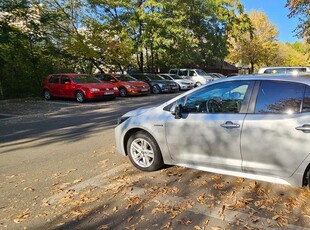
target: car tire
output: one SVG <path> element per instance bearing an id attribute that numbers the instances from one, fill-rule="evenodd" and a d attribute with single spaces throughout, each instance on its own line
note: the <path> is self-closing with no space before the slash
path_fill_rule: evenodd
<path id="1" fill-rule="evenodd" d="M 127 153 L 132 164 L 137 168 L 143 171 L 155 171 L 163 167 L 164 164 L 161 152 L 159 147 L 157 143 L 153 137 L 149 134 L 143 131 L 139 131 L 130 136 L 130 137 L 127 143 Z"/>
<path id="2" fill-rule="evenodd" d="M 126 89 L 125 88 L 121 88 L 120 87 L 119 92 L 120 97 L 124 97 L 128 96 L 128 93 Z"/>
<path id="3" fill-rule="evenodd" d="M 43 96 L 45 100 L 51 100 L 53 97 L 50 91 L 48 90 L 44 90 L 43 92 Z"/>
<path id="4" fill-rule="evenodd" d="M 76 100 L 80 103 L 86 102 L 85 101 L 85 96 L 83 92 L 81 91 L 77 91 L 76 94 Z"/>
<path id="5" fill-rule="evenodd" d="M 159 86 L 158 85 L 154 85 L 152 88 L 152 93 L 155 94 L 160 94 L 161 92 L 161 90 Z"/>

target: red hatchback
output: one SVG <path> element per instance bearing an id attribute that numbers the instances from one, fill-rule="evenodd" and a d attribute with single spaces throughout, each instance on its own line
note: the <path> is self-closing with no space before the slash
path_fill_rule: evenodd
<path id="1" fill-rule="evenodd" d="M 123 97 L 130 95 L 136 95 L 149 94 L 150 92 L 150 88 L 148 84 L 144 82 L 138 80 L 128 75 L 122 74 L 105 74 L 97 76 L 98 79 L 106 83 L 111 83 L 116 86 L 119 90 L 119 95 Z"/>
<path id="2" fill-rule="evenodd" d="M 120 94 L 118 88 L 111 84 L 107 83 L 102 83 L 96 78 L 86 74 L 52 74 L 47 77 L 44 83 L 43 90 L 43 95 L 46 100 L 50 100 L 54 97 L 71 98 L 75 98 L 79 102 L 83 102 L 88 99 L 105 98 L 113 99 Z"/>

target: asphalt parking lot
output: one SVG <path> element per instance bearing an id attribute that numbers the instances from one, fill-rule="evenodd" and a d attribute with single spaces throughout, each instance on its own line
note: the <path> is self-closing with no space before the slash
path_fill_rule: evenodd
<path id="1" fill-rule="evenodd" d="M 0 108 L 0 228 L 7 229 L 213 229 L 310 229 L 310 191 L 306 188 L 299 188 L 226 176 L 173 166 L 168 166 L 159 171 L 148 173 L 139 171 L 132 166 L 127 158 L 116 153 L 114 143 L 114 129 L 117 117 L 136 107 L 157 104 L 176 95 L 168 94 L 142 97 L 121 98 L 111 101 L 91 102 L 80 104 L 72 100 L 56 100 L 48 102 L 40 99 L 29 99 L 1 101 Z"/>

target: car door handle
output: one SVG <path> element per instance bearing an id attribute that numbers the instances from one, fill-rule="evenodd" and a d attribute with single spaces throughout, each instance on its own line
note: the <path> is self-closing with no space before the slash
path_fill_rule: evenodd
<path id="1" fill-rule="evenodd" d="M 241 126 L 238 124 L 234 123 L 230 121 L 225 122 L 227 123 L 221 124 L 221 127 L 229 129 L 235 128 L 239 128 Z"/>
<path id="2" fill-rule="evenodd" d="M 296 130 L 306 132 L 310 132 L 310 125 L 306 124 L 305 125 L 299 126 L 295 128 Z"/>

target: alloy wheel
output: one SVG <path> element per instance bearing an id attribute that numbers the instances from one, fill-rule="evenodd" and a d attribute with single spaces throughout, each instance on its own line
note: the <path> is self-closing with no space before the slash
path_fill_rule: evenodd
<path id="1" fill-rule="evenodd" d="M 154 151 L 150 143 L 146 140 L 142 138 L 137 138 L 139 139 L 135 139 L 131 144 L 130 149 L 130 153 L 134 162 L 138 165 L 143 168 L 146 168 L 153 164 L 154 158 Z"/>

